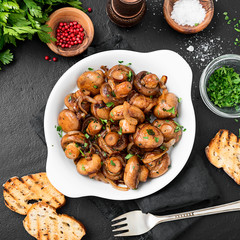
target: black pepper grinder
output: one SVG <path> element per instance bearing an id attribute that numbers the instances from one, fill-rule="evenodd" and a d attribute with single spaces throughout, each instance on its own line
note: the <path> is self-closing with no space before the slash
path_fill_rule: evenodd
<path id="1" fill-rule="evenodd" d="M 107 7 L 107 12 L 110 19 L 113 22 L 119 26 L 124 27 L 131 27 L 139 23 L 142 19 L 145 13 L 146 9 L 146 1 L 144 0 L 108 0 Z"/>

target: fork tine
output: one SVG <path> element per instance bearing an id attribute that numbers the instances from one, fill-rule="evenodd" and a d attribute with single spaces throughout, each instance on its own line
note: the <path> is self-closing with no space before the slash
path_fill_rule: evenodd
<path id="1" fill-rule="evenodd" d="M 116 232 L 128 230 L 127 227 L 127 225 L 121 227 L 120 228 L 114 229 L 111 231 L 115 233 Z"/>
<path id="2" fill-rule="evenodd" d="M 123 214 L 119 216 L 111 220 L 111 221 L 115 221 L 126 218 L 126 214 Z"/>
<path id="3" fill-rule="evenodd" d="M 130 234 L 129 236 L 129 232 L 123 232 L 125 233 L 121 233 L 114 235 L 114 237 L 118 237 L 131 236 Z"/>
<path id="4" fill-rule="evenodd" d="M 115 227 L 116 227 L 120 225 L 127 224 L 127 219 L 125 219 L 119 222 L 115 223 L 114 223 L 110 226 Z"/>

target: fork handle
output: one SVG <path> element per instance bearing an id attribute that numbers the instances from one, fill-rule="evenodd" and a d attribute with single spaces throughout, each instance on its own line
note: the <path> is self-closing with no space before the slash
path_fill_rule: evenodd
<path id="1" fill-rule="evenodd" d="M 223 213 L 228 212 L 236 211 L 240 210 L 240 201 L 236 201 L 230 203 L 224 204 L 202 209 L 185 212 L 174 214 L 162 216 L 156 216 L 158 220 L 156 224 L 156 225 L 163 222 L 173 221 L 178 220 L 196 217 L 205 216 L 210 215 Z"/>

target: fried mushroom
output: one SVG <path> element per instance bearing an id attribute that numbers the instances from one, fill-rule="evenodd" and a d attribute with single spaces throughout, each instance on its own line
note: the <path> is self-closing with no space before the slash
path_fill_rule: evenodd
<path id="1" fill-rule="evenodd" d="M 129 187 L 131 189 L 136 189 L 139 183 L 140 169 L 140 165 L 137 156 L 132 156 L 128 161 L 125 168 L 124 175 L 124 181 L 127 187 Z"/>
<path id="2" fill-rule="evenodd" d="M 127 81 L 131 82 L 135 77 L 135 73 L 130 67 L 123 65 L 119 64 L 114 66 L 109 70 L 108 69 L 107 75 L 106 73 L 108 79 L 112 79 L 117 82 L 122 82 Z"/>

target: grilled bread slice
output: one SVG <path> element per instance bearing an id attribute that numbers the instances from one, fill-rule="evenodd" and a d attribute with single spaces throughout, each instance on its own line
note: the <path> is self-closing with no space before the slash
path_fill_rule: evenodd
<path id="1" fill-rule="evenodd" d="M 11 210 L 23 215 L 26 215 L 33 202 L 43 201 L 55 208 L 58 208 L 64 205 L 66 200 L 64 195 L 54 188 L 48 179 L 46 173 L 42 172 L 44 173 L 39 173 L 25 176 L 21 178 L 15 177 L 9 179 L 3 186 L 3 193 L 5 201 L 5 205 Z"/>
<path id="2" fill-rule="evenodd" d="M 205 150 L 207 157 L 212 164 L 216 167 L 219 168 L 223 168 L 226 173 L 231 177 L 234 179 L 237 184 L 240 184 L 240 140 L 236 135 L 225 129 L 222 129 L 218 131 L 218 132 L 208 145 Z"/>
<path id="3" fill-rule="evenodd" d="M 57 214 L 56 209 L 43 202 L 39 202 L 33 204 L 29 210 L 23 222 L 24 227 L 29 234 L 39 240 L 43 240 L 47 239 L 52 240 L 62 239 L 67 240 L 80 240 L 86 233 L 83 224 L 72 217 L 64 214 Z"/>

